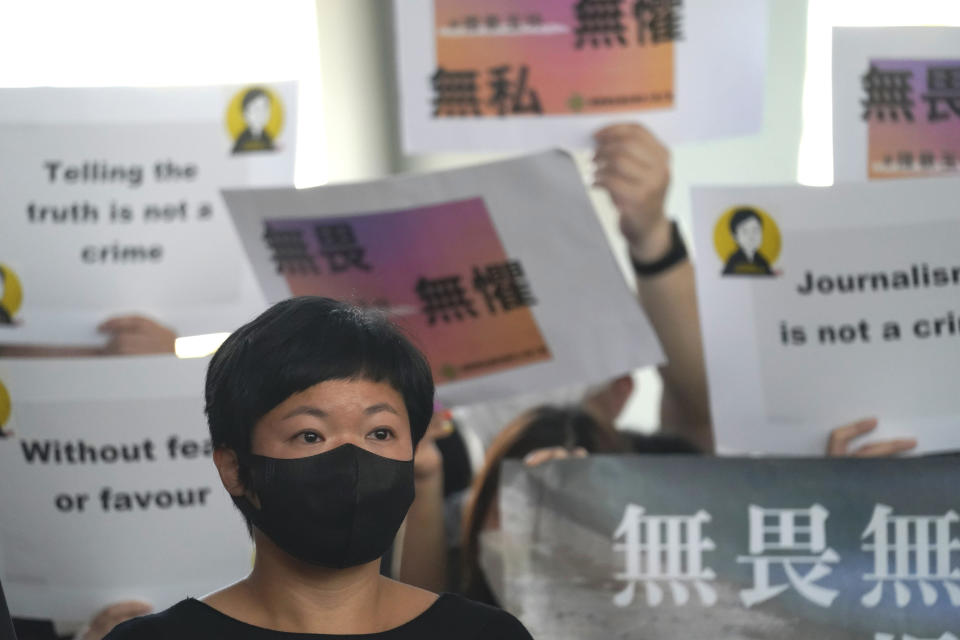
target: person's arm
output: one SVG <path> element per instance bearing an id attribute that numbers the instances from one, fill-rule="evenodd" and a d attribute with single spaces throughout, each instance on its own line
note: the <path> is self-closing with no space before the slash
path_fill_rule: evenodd
<path id="1" fill-rule="evenodd" d="M 175 353 L 177 334 L 173 330 L 149 318 L 142 316 L 135 315 L 110 318 L 98 327 L 99 332 L 107 334 L 109 338 L 107 345 L 101 351 L 103 355 L 137 355 Z"/>
<path id="2" fill-rule="evenodd" d="M 84 628 L 76 634 L 75 640 L 103 640 L 115 627 L 121 623 L 134 618 L 146 615 L 152 612 L 152 607 L 147 603 L 136 601 L 125 601 L 108 606 L 97 613 Z"/>
<path id="3" fill-rule="evenodd" d="M 417 448 L 414 459 L 416 497 L 407 514 L 402 542 L 400 568 L 397 580 L 433 592 L 447 591 L 447 548 L 445 532 L 444 511 L 443 460 L 434 440 L 448 434 L 448 418 L 446 412 L 438 412 Z"/>
<path id="4" fill-rule="evenodd" d="M 684 437 L 706 452 L 714 452 L 714 443 L 710 414 L 705 367 L 692 263 L 688 258 L 656 274 L 637 277 L 639 299 L 663 347 L 668 362 L 659 369 L 664 384 L 661 405 L 661 428 L 665 432 Z M 603 128 L 596 135 L 597 150 L 595 160 L 597 167 L 595 185 L 607 189 L 620 214 L 620 229 L 628 243 L 631 259 L 642 264 L 656 263 L 671 250 L 672 224 L 665 215 L 664 202 L 670 179 L 669 152 L 648 130 L 638 124 L 622 124 Z"/>
<path id="5" fill-rule="evenodd" d="M 95 357 L 103 354 L 103 349 L 95 347 L 71 347 L 28 345 L 0 345 L 0 357 L 45 358 Z"/>
<path id="6" fill-rule="evenodd" d="M 102 347 L 79 347 L 0 345 L 0 357 L 47 357 L 58 358 L 81 357 L 92 357 L 104 355 L 138 355 L 174 353 L 177 334 L 171 329 L 143 316 L 120 316 L 108 319 L 98 327 L 98 331 L 108 336 L 108 343 Z"/>

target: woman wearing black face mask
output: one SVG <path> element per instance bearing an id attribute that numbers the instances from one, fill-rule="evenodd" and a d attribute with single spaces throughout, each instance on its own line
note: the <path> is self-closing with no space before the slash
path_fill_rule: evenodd
<path id="1" fill-rule="evenodd" d="M 392 542 L 414 497 L 413 451 L 432 417 L 434 384 L 425 359 L 398 330 L 380 316 L 325 298 L 296 298 L 279 304 L 233 334 L 211 360 L 206 385 L 207 414 L 216 451 L 214 459 L 223 483 L 247 521 L 256 545 L 255 567 L 246 579 L 201 599 L 187 599 L 164 612 L 121 624 L 108 636 L 108 640 L 176 638 L 182 640 L 217 638 L 260 640 L 283 637 L 403 640 L 440 638 L 513 640 L 531 638 L 521 624 L 509 614 L 453 595 L 438 595 L 380 576 L 380 558 Z"/>

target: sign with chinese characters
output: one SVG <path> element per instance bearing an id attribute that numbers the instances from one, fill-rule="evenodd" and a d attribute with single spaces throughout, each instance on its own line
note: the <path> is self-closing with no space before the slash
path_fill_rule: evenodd
<path id="1" fill-rule="evenodd" d="M 0 92 L 0 134 L 6 142 L 0 154 L 0 303 L 0 344 L 95 345 L 106 340 L 95 328 L 110 316 L 134 313 L 150 315 L 183 335 L 228 330 L 264 306 L 224 208 L 218 189 L 248 185 L 285 185 L 292 184 L 296 127 L 296 87 L 292 82 L 273 85 L 227 86 L 188 88 L 7 89 Z"/>
<path id="2" fill-rule="evenodd" d="M 417 336 L 430 336 L 423 344 L 438 380 L 464 379 L 552 359 L 532 311 L 538 303 L 519 259 L 510 259 L 505 253 L 482 197 L 417 208 L 341 218 L 267 220 L 264 229 L 264 242 L 270 247 L 277 270 L 284 275 L 292 295 L 322 295 L 345 300 L 364 292 L 357 302 L 395 310 Z M 435 238 L 470 238 L 456 252 L 435 250 Z M 464 339 L 464 326 L 481 340 Z"/>
<path id="3" fill-rule="evenodd" d="M 822 454 L 831 429 L 868 416 L 880 419 L 874 438 L 916 437 L 919 451 L 960 450 L 960 400 L 954 383 L 960 373 L 960 262 L 956 249 L 960 236 L 960 214 L 955 205 L 960 179 L 928 181 L 903 180 L 839 185 L 829 188 L 783 187 L 697 188 L 693 193 L 697 288 L 715 433 L 720 450 L 801 455 Z"/>
<path id="4" fill-rule="evenodd" d="M 411 334 L 431 363 L 442 397 L 451 405 L 468 404 L 577 383 L 596 382 L 660 359 L 660 348 L 647 321 L 619 273 L 571 157 L 556 151 L 471 168 L 306 190 L 239 190 L 225 192 L 226 201 L 263 289 L 272 303 L 294 295 L 322 295 L 385 309 Z"/>
<path id="5" fill-rule="evenodd" d="M 762 115 L 766 6 L 761 0 L 732 0 L 721 4 L 697 0 L 396 0 L 397 44 L 405 148 L 410 152 L 532 148 L 558 145 L 589 147 L 591 132 L 606 124 L 629 117 L 640 118 L 668 142 L 751 133 L 759 129 Z M 730 38 L 715 27 L 719 24 L 737 24 L 738 37 Z"/>
<path id="6" fill-rule="evenodd" d="M 501 532 L 482 536 L 481 564 L 502 605 L 518 614 L 534 636 L 561 640 L 587 638 L 710 639 L 717 638 L 877 640 L 908 638 L 950 639 L 960 633 L 960 502 L 954 489 L 960 480 L 956 456 L 903 460 L 808 460 L 699 458 L 695 456 L 597 456 L 527 468 L 517 462 L 504 465 L 500 494 Z"/>
<path id="7" fill-rule="evenodd" d="M 202 396 L 207 360 L 179 360 L 172 356 L 53 360 L 0 359 L 0 510 L 0 574 L 13 616 L 81 622 L 109 604 L 135 599 L 149 602 L 159 611 L 189 596 L 199 596 L 243 576 L 251 567 L 252 545 L 242 520 L 221 483 L 214 467 Z"/>
<path id="8" fill-rule="evenodd" d="M 960 177 L 960 28 L 905 27 L 901 28 L 834 28 L 834 123 L 835 173 L 837 180 L 852 180 L 921 177 Z"/>

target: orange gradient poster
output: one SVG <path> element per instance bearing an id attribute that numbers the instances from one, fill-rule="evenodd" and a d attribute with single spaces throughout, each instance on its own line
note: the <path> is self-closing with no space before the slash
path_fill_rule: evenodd
<path id="1" fill-rule="evenodd" d="M 871 179 L 898 178 L 941 175 L 955 177 L 960 176 L 957 162 L 960 155 L 960 59 L 952 60 L 872 60 L 869 69 L 863 77 L 865 117 L 868 121 L 868 174 Z"/>
<path id="2" fill-rule="evenodd" d="M 433 78 L 435 117 L 529 115 L 627 111 L 671 108 L 674 103 L 674 42 L 682 37 L 683 9 L 681 2 L 556 2 L 552 0 L 434 0 L 437 68 Z"/>
<path id="3" fill-rule="evenodd" d="M 640 122 L 668 144 L 753 134 L 761 129 L 766 68 L 767 0 L 456 0 L 394 0 L 396 66 L 404 150 L 408 153 L 535 150 L 551 147 L 591 149 L 595 132 L 602 127 L 626 121 Z"/>
<path id="4" fill-rule="evenodd" d="M 835 27 L 833 33 L 833 151 L 834 177 L 836 181 L 883 180 L 925 177 L 960 178 L 960 27 Z"/>

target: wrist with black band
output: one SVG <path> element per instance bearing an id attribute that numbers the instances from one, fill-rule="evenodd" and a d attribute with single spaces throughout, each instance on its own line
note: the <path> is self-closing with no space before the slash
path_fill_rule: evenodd
<path id="1" fill-rule="evenodd" d="M 671 234 L 670 247 L 664 255 L 655 261 L 647 262 L 642 262 L 638 260 L 631 255 L 631 260 L 635 274 L 639 277 L 649 277 L 660 274 L 686 259 L 688 255 L 686 246 L 681 235 L 676 221 L 671 221 Z"/>

